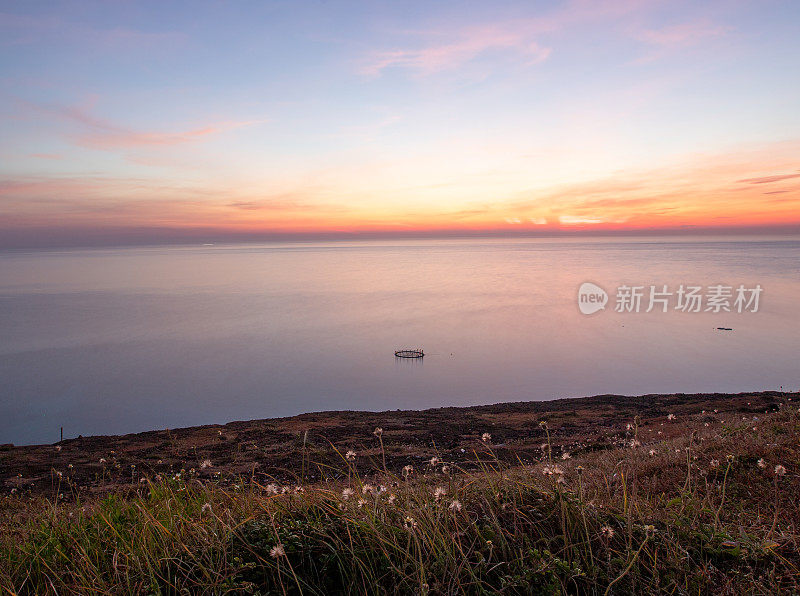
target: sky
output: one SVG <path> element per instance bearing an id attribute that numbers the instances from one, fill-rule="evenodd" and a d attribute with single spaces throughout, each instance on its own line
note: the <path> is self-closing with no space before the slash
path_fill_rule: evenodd
<path id="1" fill-rule="evenodd" d="M 793 0 L 656 1 L 384 2 L 250 2 L 0 1 L 0 247 L 223 240 L 239 238 L 367 236 L 726 230 L 800 231 L 800 3 Z"/>

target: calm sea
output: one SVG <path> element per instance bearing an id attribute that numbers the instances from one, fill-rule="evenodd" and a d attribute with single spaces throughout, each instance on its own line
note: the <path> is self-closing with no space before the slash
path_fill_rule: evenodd
<path id="1" fill-rule="evenodd" d="M 298 243 L 72 250 L 0 253 L 0 443 L 55 442 L 63 425 L 65 437 L 128 432 L 342 409 L 382 410 L 546 399 L 607 393 L 627 394 L 792 389 L 800 388 L 800 241 L 790 238 L 636 239 L 579 240 L 464 240 Z M 641 310 L 648 308 L 650 284 L 675 290 L 681 285 L 762 287 L 758 312 L 681 312 L 669 304 L 669 312 L 614 312 L 618 286 L 645 286 Z M 609 293 L 607 308 L 587 317 L 578 310 L 577 288 L 589 280 Z M 395 348 L 420 346 L 427 354 L 422 361 L 395 360 Z"/>

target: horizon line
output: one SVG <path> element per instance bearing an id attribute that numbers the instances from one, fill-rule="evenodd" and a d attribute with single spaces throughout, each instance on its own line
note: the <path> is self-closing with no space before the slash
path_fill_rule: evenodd
<path id="1" fill-rule="evenodd" d="M 32 227 L 8 229 L 0 228 L 0 250 L 79 248 L 103 248 L 147 246 L 172 246 L 225 243 L 339 241 L 392 239 L 405 240 L 423 239 L 534 238 L 604 237 L 627 237 L 732 236 L 773 236 L 800 235 L 800 224 L 778 224 L 766 226 L 692 226 L 649 228 L 608 229 L 583 227 L 571 229 L 563 228 L 538 229 L 528 228 L 506 229 L 500 228 L 404 230 L 368 230 L 296 231 L 241 231 L 208 227 L 177 228 L 173 227 L 114 227 L 94 228 Z"/>

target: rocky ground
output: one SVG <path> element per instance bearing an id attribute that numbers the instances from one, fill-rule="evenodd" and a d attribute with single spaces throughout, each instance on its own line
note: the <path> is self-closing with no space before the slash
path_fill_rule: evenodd
<path id="1" fill-rule="evenodd" d="M 696 424 L 734 413 L 751 418 L 777 410 L 782 402 L 800 401 L 799 393 L 762 392 L 734 394 L 686 394 L 631 396 L 608 395 L 551 401 L 507 403 L 463 408 L 441 408 L 418 411 L 354 412 L 321 412 L 283 418 L 154 431 L 118 436 L 79 437 L 51 445 L 27 446 L 3 446 L 0 452 L 0 486 L 5 493 L 98 493 L 138 483 L 147 478 L 181 472 L 197 477 L 235 482 L 244 479 L 312 482 L 337 476 L 346 466 L 340 465 L 348 450 L 356 453 L 356 465 L 365 469 L 383 469 L 383 452 L 387 469 L 397 471 L 407 464 L 416 465 L 434 455 L 468 470 L 483 433 L 491 433 L 495 454 L 502 460 L 527 463 L 541 459 L 545 431 L 539 422 L 547 421 L 555 454 L 565 450 L 575 454 L 608 449 L 626 441 L 626 426 L 638 418 L 638 438 L 644 443 L 664 440 L 685 432 L 685 427 L 670 422 L 691 417 Z M 383 451 L 373 431 L 382 428 Z"/>

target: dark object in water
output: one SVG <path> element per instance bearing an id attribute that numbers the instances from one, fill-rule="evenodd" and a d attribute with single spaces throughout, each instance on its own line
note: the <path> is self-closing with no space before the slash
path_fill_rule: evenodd
<path id="1" fill-rule="evenodd" d="M 399 358 L 420 358 L 424 357 L 424 352 L 420 347 L 415 349 L 401 349 L 394 352 L 395 356 Z"/>
<path id="2" fill-rule="evenodd" d="M 718 327 L 715 329 L 720 330 L 729 331 L 733 330 L 732 328 L 724 327 Z"/>

